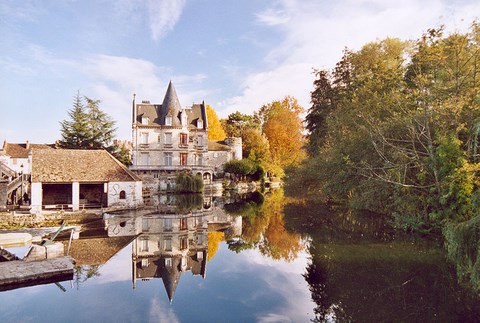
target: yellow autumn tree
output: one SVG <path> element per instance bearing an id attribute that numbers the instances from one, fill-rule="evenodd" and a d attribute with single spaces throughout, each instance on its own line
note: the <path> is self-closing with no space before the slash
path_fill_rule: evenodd
<path id="1" fill-rule="evenodd" d="M 297 164 L 305 158 L 306 154 L 303 148 L 305 143 L 303 133 L 304 129 L 301 115 L 304 110 L 293 97 L 288 96 L 280 101 L 275 101 L 265 105 L 256 113 L 261 123 L 263 133 L 268 140 L 273 163 L 283 169 L 292 164 Z"/>
<path id="2" fill-rule="evenodd" d="M 210 261 L 215 255 L 218 250 L 220 242 L 224 241 L 225 237 L 223 232 L 209 232 L 208 235 L 208 252 L 207 261 Z"/>
<path id="3" fill-rule="evenodd" d="M 222 140 L 226 138 L 226 134 L 220 121 L 216 113 L 213 108 L 209 105 L 207 105 L 206 110 L 207 114 L 208 126 L 209 131 L 208 134 L 208 139 L 211 140 Z"/>

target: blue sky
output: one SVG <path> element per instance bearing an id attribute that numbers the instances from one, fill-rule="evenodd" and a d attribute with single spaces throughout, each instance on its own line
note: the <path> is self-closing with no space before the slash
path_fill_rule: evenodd
<path id="1" fill-rule="evenodd" d="M 233 112 L 252 113 L 264 104 L 288 95 L 296 97 L 304 108 L 308 109 L 313 79 L 312 68 L 332 68 L 341 57 L 343 48 L 358 49 L 367 42 L 393 37 L 416 39 L 429 28 L 445 24 L 449 30 L 465 31 L 474 19 L 480 16 L 480 2 L 476 0 L 329 0 L 112 0 L 43 0 L 1 0 L 0 9 L 0 141 L 47 143 L 60 139 L 60 121 L 68 118 L 67 111 L 72 108 L 73 97 L 78 92 L 91 98 L 101 100 L 101 108 L 117 121 L 117 138 L 131 139 L 131 100 L 134 92 L 139 100 L 162 101 L 169 81 L 174 82 L 182 106 L 204 101 L 215 109 L 221 118 Z"/>

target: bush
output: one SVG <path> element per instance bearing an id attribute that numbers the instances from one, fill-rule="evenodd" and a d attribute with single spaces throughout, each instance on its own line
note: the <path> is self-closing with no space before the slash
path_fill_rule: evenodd
<path id="1" fill-rule="evenodd" d="M 198 193 L 203 192 L 204 184 L 203 186 L 203 181 L 202 177 L 197 175 L 193 176 L 188 174 L 183 173 L 179 173 L 176 177 L 176 181 L 175 190 L 178 193 Z"/>

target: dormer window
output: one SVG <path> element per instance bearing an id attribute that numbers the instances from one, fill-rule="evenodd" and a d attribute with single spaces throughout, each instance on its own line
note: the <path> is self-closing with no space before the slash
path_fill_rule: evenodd
<path id="1" fill-rule="evenodd" d="M 197 128 L 202 129 L 203 129 L 203 120 L 197 120 Z"/>
<path id="2" fill-rule="evenodd" d="M 172 116 L 166 116 L 165 119 L 165 125 L 170 126 L 172 125 Z"/>
<path id="3" fill-rule="evenodd" d="M 184 110 L 181 114 L 182 125 L 187 125 L 187 115 L 185 111 Z"/>
<path id="4" fill-rule="evenodd" d="M 142 116 L 141 123 L 144 125 L 148 125 L 149 121 L 149 118 L 146 116 Z"/>

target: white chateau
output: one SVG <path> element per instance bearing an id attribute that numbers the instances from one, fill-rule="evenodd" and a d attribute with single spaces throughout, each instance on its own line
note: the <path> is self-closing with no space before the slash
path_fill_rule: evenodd
<path id="1" fill-rule="evenodd" d="M 134 97 L 132 119 L 132 165 L 130 169 L 140 176 L 144 184 L 144 189 L 152 192 L 170 190 L 174 188 L 175 182 L 175 177 L 178 172 L 186 172 L 193 175 L 201 175 L 206 185 L 210 184 L 215 176 L 223 172 L 223 165 L 227 162 L 234 159 L 242 159 L 242 145 L 241 138 L 227 138 L 222 141 L 208 141 L 208 123 L 205 103 L 194 104 L 190 107 L 181 107 L 177 94 L 172 82 L 170 82 L 162 104 L 151 104 L 148 100 L 137 104 Z"/>

